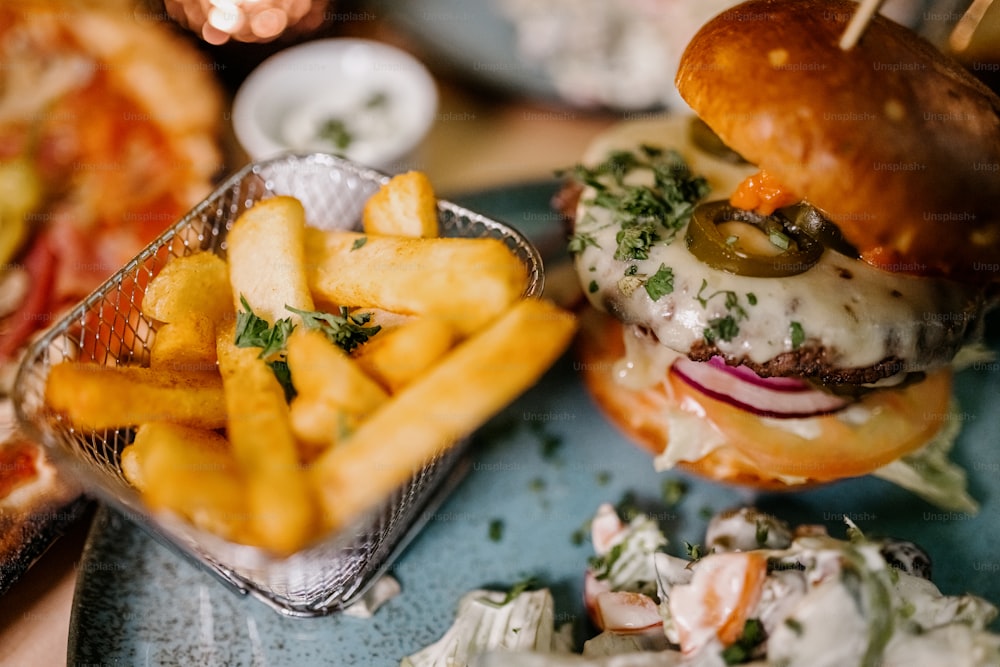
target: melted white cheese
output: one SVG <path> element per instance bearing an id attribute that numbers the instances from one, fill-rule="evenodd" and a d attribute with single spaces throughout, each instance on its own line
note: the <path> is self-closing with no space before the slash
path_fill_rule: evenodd
<path id="1" fill-rule="evenodd" d="M 828 365 L 838 368 L 865 368 L 891 357 L 906 360 L 901 371 L 916 371 L 947 363 L 961 346 L 966 327 L 975 326 L 976 302 L 965 289 L 947 282 L 888 273 L 828 249 L 814 267 L 797 275 L 780 278 L 746 277 L 711 268 L 688 251 L 682 229 L 673 240 L 655 243 L 647 260 L 624 262 L 612 258 L 619 227 L 607 210 L 588 205 L 589 192 L 583 193 L 577 213 L 577 231 L 592 235 L 598 247 L 587 246 L 577 257 L 576 264 L 582 284 L 597 283 L 598 289 L 587 296 L 598 309 L 610 310 L 623 321 L 648 326 L 663 345 L 684 354 L 703 341 L 711 320 L 731 314 L 723 296 L 705 297 L 730 291 L 736 294 L 748 316 L 739 323 L 739 332 L 731 341 L 716 341 L 719 349 L 731 359 L 763 363 L 793 350 L 792 323 L 802 326 L 806 346 L 826 349 Z M 712 188 L 708 200 L 727 198 L 742 179 L 756 168 L 734 165 L 697 150 L 688 137 L 688 117 L 676 116 L 638 122 L 618 127 L 596 141 L 585 154 L 585 164 L 599 164 L 611 149 L 633 150 L 643 143 L 679 150 L 695 174 L 706 176 Z M 619 284 L 628 265 L 635 264 L 640 275 L 653 275 L 662 264 L 673 269 L 675 290 L 654 302 L 644 289 L 622 290 Z"/>

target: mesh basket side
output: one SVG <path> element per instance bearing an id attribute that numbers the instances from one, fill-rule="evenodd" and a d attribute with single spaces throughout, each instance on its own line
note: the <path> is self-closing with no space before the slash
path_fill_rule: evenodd
<path id="1" fill-rule="evenodd" d="M 142 314 L 141 303 L 148 282 L 171 258 L 206 251 L 225 257 L 227 232 L 241 213 L 259 200 L 276 195 L 292 195 L 303 201 L 308 225 L 324 229 L 358 228 L 364 203 L 389 177 L 330 155 L 288 156 L 250 165 L 234 175 L 51 328 L 27 353 L 15 386 L 15 402 L 21 422 L 92 492 L 113 504 L 165 542 L 240 591 L 249 591 L 286 615 L 317 615 L 343 607 L 364 589 L 423 520 L 463 454 L 465 441 L 418 470 L 382 507 L 350 528 L 286 558 L 277 558 L 258 548 L 227 542 L 169 514 L 152 514 L 122 475 L 121 452 L 134 438 L 133 428 L 86 433 L 77 431 L 45 408 L 45 383 L 50 366 L 66 359 L 86 360 L 101 364 L 148 364 L 157 324 Z M 529 294 L 541 293 L 541 262 L 534 248 L 521 235 L 496 222 L 443 201 L 438 208 L 443 235 L 502 238 L 529 268 Z"/>

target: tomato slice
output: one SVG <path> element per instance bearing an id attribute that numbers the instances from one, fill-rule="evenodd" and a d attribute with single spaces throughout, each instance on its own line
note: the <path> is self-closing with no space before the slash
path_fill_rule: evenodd
<path id="1" fill-rule="evenodd" d="M 923 381 L 899 388 L 872 392 L 855 405 L 833 414 L 800 419 L 766 419 L 704 394 L 671 372 L 667 381 L 678 403 L 684 408 L 701 414 L 715 426 L 729 444 L 749 459 L 759 469 L 777 475 L 824 481 L 866 474 L 922 446 L 936 434 L 949 416 L 952 385 L 951 369 L 943 369 L 929 374 Z"/>

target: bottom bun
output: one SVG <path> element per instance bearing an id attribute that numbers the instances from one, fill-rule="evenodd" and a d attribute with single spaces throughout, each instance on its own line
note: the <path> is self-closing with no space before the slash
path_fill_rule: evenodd
<path id="1" fill-rule="evenodd" d="M 654 455 L 658 469 L 676 467 L 713 480 L 765 490 L 791 490 L 864 475 L 924 446 L 940 431 L 951 414 L 951 369 L 930 373 L 923 381 L 898 388 L 873 391 L 841 413 L 804 418 L 784 419 L 761 417 L 702 393 L 668 369 L 664 380 L 644 389 L 629 388 L 616 379 L 615 367 L 625 357 L 624 327 L 613 318 L 588 307 L 582 317 L 576 352 L 586 387 L 607 419 L 627 436 Z M 680 424 L 683 420 L 684 430 L 671 442 L 670 424 Z M 709 438 L 715 443 L 709 447 L 702 446 Z M 691 429 L 692 416 L 700 424 Z"/>

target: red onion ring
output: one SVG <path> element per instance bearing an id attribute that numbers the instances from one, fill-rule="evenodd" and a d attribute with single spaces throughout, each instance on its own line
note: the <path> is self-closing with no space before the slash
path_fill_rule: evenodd
<path id="1" fill-rule="evenodd" d="M 800 378 L 788 377 L 762 377 L 749 368 L 742 366 L 733 366 L 728 364 L 720 356 L 712 356 L 707 363 L 719 369 L 736 376 L 747 382 L 776 391 L 791 392 L 814 391 L 816 389 Z"/>
<path id="2" fill-rule="evenodd" d="M 796 378 L 762 378 L 746 368 L 725 366 L 724 362 L 698 362 L 682 357 L 674 362 L 670 370 L 686 383 L 706 395 L 759 416 L 783 419 L 812 417 L 836 412 L 849 404 L 847 399 L 821 391 Z"/>

